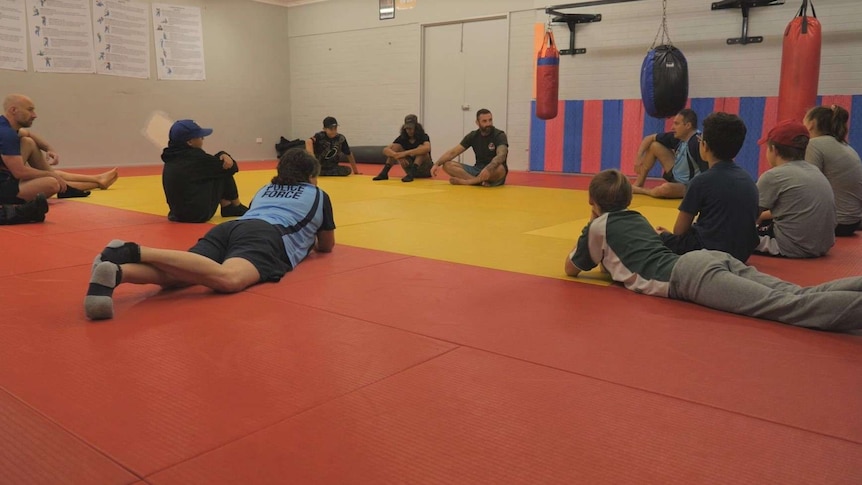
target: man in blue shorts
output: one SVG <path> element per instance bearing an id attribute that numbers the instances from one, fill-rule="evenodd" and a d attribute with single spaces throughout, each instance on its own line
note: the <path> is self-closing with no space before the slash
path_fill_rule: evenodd
<path id="1" fill-rule="evenodd" d="M 94 321 L 113 318 L 113 291 L 119 283 L 156 284 L 165 287 L 180 287 L 198 284 L 223 293 L 234 293 L 258 283 L 278 281 L 301 262 L 312 251 L 331 252 L 335 244 L 332 206 L 328 195 L 316 186 L 320 167 L 318 161 L 300 148 L 287 151 L 279 161 L 276 176 L 253 197 L 250 210 L 238 219 L 216 225 L 187 252 L 141 246 L 136 243 L 112 240 L 95 259 L 84 306 L 86 316 Z"/>
<path id="2" fill-rule="evenodd" d="M 637 177 L 633 187 L 633 193 L 660 198 L 682 198 L 690 181 L 696 176 L 707 169 L 707 164 L 700 156 L 696 137 L 698 122 L 697 114 L 692 109 L 684 109 L 673 119 L 673 131 L 650 135 L 645 138 L 638 152 L 638 159 L 635 165 Z M 647 189 L 643 187 L 648 174 L 657 161 L 663 167 L 663 177 L 666 182 L 652 189 Z"/>
<path id="3" fill-rule="evenodd" d="M 446 152 L 435 162 L 431 172 L 432 177 L 436 175 L 440 167 L 450 176 L 450 183 L 457 185 L 479 185 L 489 187 L 504 185 L 508 171 L 507 162 L 508 146 L 506 133 L 493 126 L 493 120 L 491 112 L 486 109 L 479 109 L 476 115 L 476 123 L 479 129 L 472 131 L 465 136 L 460 143 Z M 453 160 L 469 148 L 472 148 L 477 162 L 472 166 Z"/>
<path id="4" fill-rule="evenodd" d="M 29 97 L 19 94 L 12 94 L 5 97 L 3 104 L 3 114 L 0 118 L 0 203 L 19 204 L 34 200 L 38 193 L 50 197 L 56 194 L 59 198 L 74 197 L 84 197 L 89 195 L 89 190 L 97 188 L 105 189 L 114 183 L 118 177 L 116 168 L 94 176 L 77 174 L 53 169 L 52 166 L 59 163 L 59 156 L 45 140 L 29 130 L 36 118 L 35 105 Z"/>

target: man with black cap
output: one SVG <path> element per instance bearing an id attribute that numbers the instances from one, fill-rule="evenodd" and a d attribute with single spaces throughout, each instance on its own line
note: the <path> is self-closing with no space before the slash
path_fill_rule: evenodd
<path id="1" fill-rule="evenodd" d="M 411 182 L 416 178 L 430 178 L 433 164 L 430 155 L 431 148 L 430 139 L 414 114 L 408 114 L 405 118 L 400 135 L 387 147 L 382 151 L 387 157 L 383 170 L 372 180 L 387 180 L 389 171 L 396 162 L 400 164 L 406 174 L 400 181 L 405 182 Z"/>
<path id="2" fill-rule="evenodd" d="M 346 137 L 338 132 L 338 122 L 333 116 L 327 116 L 323 121 L 323 131 L 318 132 L 306 141 L 306 151 L 314 156 L 320 161 L 321 167 L 320 176 L 350 176 L 351 170 L 355 174 L 359 174 L 354 155 L 351 152 Z M 351 166 L 351 169 L 339 165 L 339 161 L 346 156 Z"/>
<path id="3" fill-rule="evenodd" d="M 217 208 L 221 206 L 221 217 L 242 216 L 249 209 L 240 202 L 234 175 L 239 170 L 236 162 L 228 153 L 221 151 L 212 156 L 202 149 L 204 137 L 211 135 L 214 130 L 200 127 L 194 120 L 185 119 L 174 122 L 169 133 L 169 145 L 164 149 L 161 157 L 164 163 L 162 178 L 163 187 L 169 208 L 168 218 L 172 221 L 198 223 L 207 221 L 213 217 Z"/>
<path id="4" fill-rule="evenodd" d="M 760 241 L 755 251 L 763 254 L 796 258 L 822 257 L 834 244 L 834 228 L 836 224 L 836 213 L 833 191 L 827 178 L 813 165 L 804 160 L 810 133 L 800 121 L 786 120 L 773 127 L 758 143 L 766 145 L 766 157 L 772 168 L 761 175 L 757 183 L 760 207 L 763 212 L 758 219 Z"/>

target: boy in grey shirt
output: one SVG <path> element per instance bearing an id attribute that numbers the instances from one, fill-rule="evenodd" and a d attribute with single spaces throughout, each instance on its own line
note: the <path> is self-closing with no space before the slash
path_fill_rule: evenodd
<path id="1" fill-rule="evenodd" d="M 760 235 L 760 242 L 755 251 L 764 254 L 794 258 L 807 258 L 823 256 L 834 244 L 834 231 L 836 223 L 834 196 L 828 180 L 817 168 L 803 159 L 809 140 L 809 132 L 801 122 L 786 119 L 774 127 L 759 143 L 767 145 L 766 153 L 767 159 L 773 168 L 762 174 L 757 183 L 759 194 L 759 204 L 762 212 L 758 220 Z"/>

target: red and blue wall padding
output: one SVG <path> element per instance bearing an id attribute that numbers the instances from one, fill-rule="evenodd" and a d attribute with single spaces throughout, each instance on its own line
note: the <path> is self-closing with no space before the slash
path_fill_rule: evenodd
<path id="1" fill-rule="evenodd" d="M 545 121 L 535 117 L 535 102 L 533 102 L 530 135 L 529 167 L 531 171 L 593 174 L 608 168 L 616 168 L 628 175 L 634 175 L 633 165 L 641 142 L 646 135 L 670 130 L 671 120 L 653 118 L 646 115 L 640 99 L 620 100 L 560 100 L 557 118 Z M 697 113 L 701 128 L 703 119 L 712 112 L 720 111 L 738 114 L 744 121 L 748 130 L 745 143 L 735 161 L 755 178 L 769 168 L 762 146 L 757 145 L 757 140 L 774 125 L 777 117 L 777 97 L 730 97 L 726 98 L 691 98 L 687 105 Z M 862 95 L 830 95 L 818 97 L 817 105 L 839 104 L 850 112 L 850 130 L 848 141 L 857 151 L 862 152 Z M 656 165 L 650 175 L 660 176 L 660 167 Z"/>

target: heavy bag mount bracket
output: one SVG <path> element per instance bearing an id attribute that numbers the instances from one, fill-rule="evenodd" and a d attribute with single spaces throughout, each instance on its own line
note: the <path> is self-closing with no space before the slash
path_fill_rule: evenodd
<path id="1" fill-rule="evenodd" d="M 575 3 L 556 5 L 545 9 L 545 13 L 549 15 L 557 15 L 551 21 L 551 23 L 564 23 L 568 26 L 570 33 L 569 49 L 559 50 L 560 55 L 569 55 L 586 54 L 586 48 L 575 48 L 575 29 L 577 24 L 584 23 L 600 22 L 602 18 L 601 14 L 575 14 L 563 13 L 558 10 L 564 9 L 632 2 L 642 0 L 592 0 Z"/>
<path id="2" fill-rule="evenodd" d="M 573 56 L 579 54 L 586 54 L 586 48 L 575 48 L 575 33 L 577 24 L 599 22 L 601 21 L 601 14 L 576 14 L 562 13 L 551 8 L 547 8 L 546 13 L 550 15 L 558 15 L 551 20 L 552 23 L 566 23 L 570 32 L 569 49 L 564 49 L 559 51 L 560 55 L 569 55 Z"/>
<path id="3" fill-rule="evenodd" d="M 783 5 L 786 0 L 723 0 L 711 3 L 711 10 L 720 10 L 732 8 L 740 8 L 742 11 L 742 36 L 738 38 L 727 38 L 727 45 L 735 45 L 739 44 L 744 45 L 764 42 L 762 36 L 748 36 L 749 12 L 751 8 L 778 5 Z"/>

